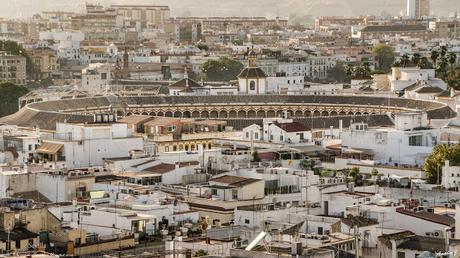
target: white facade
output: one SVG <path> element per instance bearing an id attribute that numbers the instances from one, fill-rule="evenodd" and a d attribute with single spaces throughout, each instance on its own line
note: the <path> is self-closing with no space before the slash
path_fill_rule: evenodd
<path id="1" fill-rule="evenodd" d="M 277 76 L 273 77 L 267 77 L 267 93 L 271 93 L 278 94 L 287 92 L 292 91 L 298 91 L 303 89 L 304 85 L 304 77 L 302 76 Z"/>
<path id="2" fill-rule="evenodd" d="M 268 84 L 267 82 L 267 78 L 263 77 L 264 78 L 238 78 L 239 92 L 243 94 L 252 95 L 266 94 L 267 92 L 267 88 Z"/>
<path id="3" fill-rule="evenodd" d="M 94 63 L 96 64 L 91 64 L 86 68 L 82 70 L 81 90 L 88 92 L 91 95 L 99 95 L 104 93 L 107 89 L 110 84 L 111 76 L 110 69 L 110 65 L 106 64 L 98 63 Z"/>
<path id="4" fill-rule="evenodd" d="M 408 67 L 404 68 L 398 67 L 392 67 L 392 74 L 388 75 L 390 83 L 391 91 L 401 91 L 410 86 L 420 81 L 422 81 L 429 85 L 441 88 L 441 89 L 445 90 L 447 87 L 446 83 L 439 79 L 435 78 L 435 69 L 422 69 L 415 67 Z"/>
<path id="5" fill-rule="evenodd" d="M 459 187 L 460 183 L 460 166 L 450 166 L 450 164 L 449 160 L 445 160 L 445 164 L 442 168 L 442 181 L 441 183 L 443 187 L 447 189 Z"/>
<path id="6" fill-rule="evenodd" d="M 424 128 L 427 124 L 426 118 L 426 114 L 413 113 L 407 114 L 396 114 L 395 119 L 395 127 L 382 129 L 368 129 L 366 124 L 352 124 L 350 130 L 343 132 L 341 136 L 342 142 L 342 147 L 344 151 L 351 150 L 370 150 L 374 156 L 374 161 L 384 164 L 404 164 L 421 166 L 428 155 L 431 154 L 432 149 L 440 142 L 440 129 Z M 359 159 L 360 154 L 356 154 L 356 158 Z"/>
<path id="7" fill-rule="evenodd" d="M 131 135 L 131 131 L 126 124 L 121 123 L 103 124 L 89 124 L 91 125 L 78 124 L 58 123 L 56 127 L 56 134 L 53 140 L 45 140 L 48 142 L 63 145 L 63 156 L 65 157 L 64 166 L 68 168 L 73 168 L 97 166 L 102 166 L 105 158 L 113 158 L 128 157 L 130 150 L 143 150 L 143 139 L 140 137 L 135 137 Z"/>
<path id="8" fill-rule="evenodd" d="M 253 140 L 254 141 L 258 141 L 263 140 L 263 134 L 262 127 L 256 124 L 252 124 L 254 125 L 251 125 L 242 129 L 243 135 L 242 133 L 242 138 L 249 141 Z"/>

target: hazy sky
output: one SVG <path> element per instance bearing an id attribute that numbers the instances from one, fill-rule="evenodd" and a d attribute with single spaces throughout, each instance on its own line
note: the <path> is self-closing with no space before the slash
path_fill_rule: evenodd
<path id="1" fill-rule="evenodd" d="M 127 4 L 147 4 L 170 5 L 173 16 L 188 15 L 209 15 L 222 16 L 226 15 L 255 16 L 273 16 L 287 17 L 293 14 L 300 16 L 311 15 L 315 16 L 326 15 L 339 15 L 344 16 L 366 14 L 380 14 L 384 11 L 397 16 L 405 7 L 406 0 L 251 0 L 136 0 L 0 0 L 0 16 L 5 17 L 25 17 L 44 10 L 83 11 L 85 2 L 98 3 L 108 5 L 112 3 Z M 436 15 L 445 16 L 454 11 L 460 11 L 460 0 L 431 0 L 432 10 L 432 14 Z"/>

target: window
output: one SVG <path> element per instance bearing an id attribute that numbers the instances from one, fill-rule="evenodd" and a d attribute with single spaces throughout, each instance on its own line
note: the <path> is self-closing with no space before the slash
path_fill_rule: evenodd
<path id="1" fill-rule="evenodd" d="M 250 224 L 250 220 L 249 219 L 245 219 L 245 224 Z"/>
<path id="2" fill-rule="evenodd" d="M 422 146 L 422 135 L 416 135 L 414 136 L 409 136 L 409 146 Z"/>
<path id="3" fill-rule="evenodd" d="M 405 252 L 398 251 L 397 258 L 405 258 Z"/>
<path id="4" fill-rule="evenodd" d="M 101 73 L 101 79 L 105 80 L 106 78 L 107 80 L 107 74 L 105 73 Z"/>
<path id="5" fill-rule="evenodd" d="M 232 190 L 232 199 L 237 200 L 238 198 L 238 190 Z"/>
<path id="6" fill-rule="evenodd" d="M 280 135 L 280 141 L 283 141 L 283 135 Z"/>
<path id="7" fill-rule="evenodd" d="M 258 132 L 254 133 L 254 139 L 258 139 L 258 133 L 256 133 Z"/>
<path id="8" fill-rule="evenodd" d="M 253 91 L 255 90 L 255 81 L 251 81 L 250 84 L 250 90 Z"/>
<path id="9" fill-rule="evenodd" d="M 168 126 L 168 131 L 171 132 L 175 132 L 176 130 L 176 126 L 172 125 L 174 126 Z"/>
<path id="10" fill-rule="evenodd" d="M 246 138 L 249 138 L 249 132 L 246 132 Z"/>
<path id="11" fill-rule="evenodd" d="M 32 149 L 32 145 L 30 143 L 28 146 L 28 150 L 31 151 Z"/>
<path id="12" fill-rule="evenodd" d="M 165 152 L 169 152 L 169 146 L 165 146 Z"/>
<path id="13" fill-rule="evenodd" d="M 217 195 L 217 189 L 212 189 L 211 194 L 213 195 Z"/>

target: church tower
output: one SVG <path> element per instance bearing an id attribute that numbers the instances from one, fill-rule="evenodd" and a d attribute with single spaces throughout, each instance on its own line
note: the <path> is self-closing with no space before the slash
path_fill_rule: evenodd
<path id="1" fill-rule="evenodd" d="M 268 85 L 267 84 L 267 76 L 263 70 L 257 66 L 257 56 L 254 50 L 250 50 L 248 54 L 248 63 L 247 67 L 243 69 L 237 77 L 239 86 L 239 93 L 242 94 L 253 95 L 266 94 Z"/>

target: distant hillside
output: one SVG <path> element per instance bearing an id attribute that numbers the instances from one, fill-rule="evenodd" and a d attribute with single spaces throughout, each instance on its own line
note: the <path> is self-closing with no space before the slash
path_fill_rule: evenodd
<path id="1" fill-rule="evenodd" d="M 380 14 L 383 12 L 398 15 L 405 7 L 406 0 L 254 0 L 250 1 L 244 0 L 93 0 L 1 0 L 0 16 L 8 17 L 15 16 L 29 16 L 34 13 L 44 10 L 65 10 L 70 11 L 79 10 L 83 10 L 85 2 L 98 2 L 107 5 L 111 3 L 132 4 L 130 3 L 147 4 L 155 4 L 168 5 L 171 7 L 173 15 L 223 15 L 266 16 L 264 15 L 287 17 L 295 15 L 299 16 L 314 15 L 312 16 L 327 15 L 342 15 L 344 16 L 366 14 Z M 460 0 L 432 0 L 432 13 L 435 15 L 441 15 L 446 16 L 449 12 L 456 11 L 460 11 Z"/>

